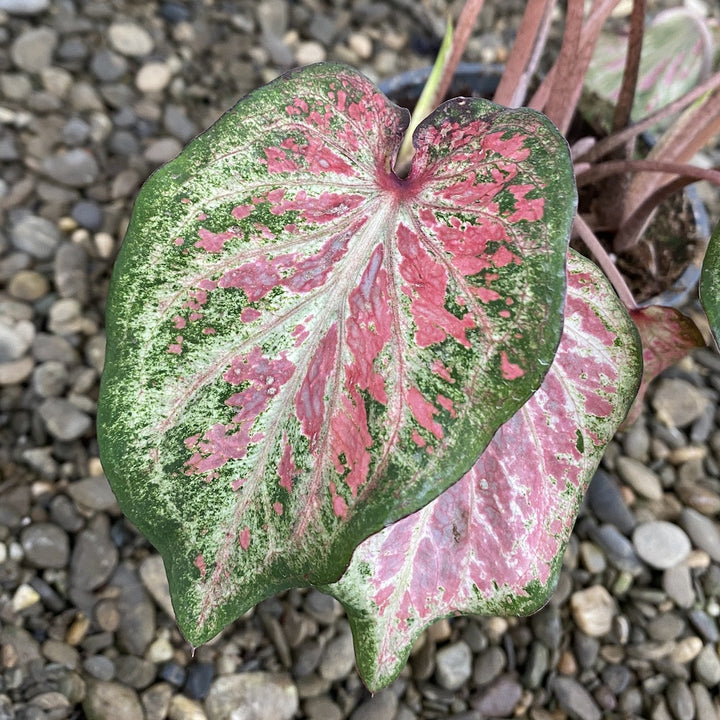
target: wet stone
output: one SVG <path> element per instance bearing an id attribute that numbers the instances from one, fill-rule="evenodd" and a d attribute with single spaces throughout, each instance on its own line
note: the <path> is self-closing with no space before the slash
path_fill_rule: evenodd
<path id="1" fill-rule="evenodd" d="M 678 526 L 666 521 L 653 521 L 639 524 L 635 529 L 633 535 L 633 543 L 639 556 L 652 567 L 659 569 L 669 568 L 683 561 L 691 550 L 691 543 L 685 532 Z"/>
<path id="2" fill-rule="evenodd" d="M 66 566 L 70 557 L 69 540 L 67 533 L 59 527 L 49 523 L 37 523 L 23 529 L 20 538 L 26 560 L 36 567 L 41 568 L 62 568 Z"/>

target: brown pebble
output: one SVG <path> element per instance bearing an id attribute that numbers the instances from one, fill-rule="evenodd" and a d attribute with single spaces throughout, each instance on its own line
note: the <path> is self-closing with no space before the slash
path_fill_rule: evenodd
<path id="1" fill-rule="evenodd" d="M 80 612 L 68 629 L 65 638 L 65 642 L 70 645 L 73 646 L 80 644 L 87 634 L 90 627 L 90 619 Z"/>
<path id="2" fill-rule="evenodd" d="M 566 650 L 561 655 L 558 662 L 557 668 L 559 673 L 566 675 L 576 675 L 578 670 L 577 662 L 574 656 L 570 651 Z"/>
<path id="3" fill-rule="evenodd" d="M 120 621 L 120 614 L 115 601 L 110 599 L 103 599 L 97 603 L 94 609 L 95 619 L 102 630 L 108 632 L 113 632 L 118 628 Z"/>

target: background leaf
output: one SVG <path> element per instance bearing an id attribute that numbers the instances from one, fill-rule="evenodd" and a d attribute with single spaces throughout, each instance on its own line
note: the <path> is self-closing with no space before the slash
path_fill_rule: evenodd
<path id="1" fill-rule="evenodd" d="M 641 371 L 640 344 L 633 324 L 602 272 L 586 259 L 572 252 L 568 264 L 568 290 L 564 331 L 556 357 L 539 390 L 511 420 L 504 424 L 470 472 L 428 506 L 368 539 L 357 548 L 350 566 L 339 582 L 323 589 L 341 601 L 348 611 L 354 637 L 359 671 L 371 692 L 389 684 L 401 670 L 416 639 L 435 620 L 457 613 L 488 614 L 527 614 L 543 606 L 556 584 L 563 553 L 585 491 L 606 447 L 625 415 L 635 395 Z"/>
<path id="2" fill-rule="evenodd" d="M 674 8 L 660 13 L 648 24 L 644 34 L 637 89 L 630 119 L 636 121 L 667 105 L 692 89 L 709 75 L 712 68 L 713 42 L 704 19 L 686 8 Z M 627 35 L 619 32 L 603 32 L 599 37 L 585 81 L 581 111 L 586 118 L 599 126 L 606 132 L 610 132 L 614 108 L 620 91 L 627 47 Z"/>
<path id="3" fill-rule="evenodd" d="M 415 133 L 416 154 L 409 177 L 400 180 L 391 170 L 407 121 L 406 112 L 390 103 L 367 79 L 348 67 L 327 64 L 295 71 L 250 94 L 180 155 L 151 178 L 140 193 L 112 281 L 107 318 L 108 346 L 99 409 L 99 433 L 103 464 L 124 511 L 163 554 L 179 625 L 190 643 L 202 643 L 264 597 L 291 586 L 335 581 L 344 570 L 356 545 L 373 532 L 429 502 L 470 468 L 497 429 L 537 389 L 554 355 L 561 332 L 567 238 L 576 197 L 566 143 L 545 117 L 528 110 L 508 111 L 481 99 L 447 102 L 423 122 Z"/>
<path id="4" fill-rule="evenodd" d="M 641 384 L 636 398 L 622 426 L 627 428 L 636 421 L 642 412 L 643 402 L 649 383 L 664 370 L 685 357 L 692 348 L 705 346 L 705 342 L 700 331 L 692 320 L 675 308 L 655 305 L 631 310 L 630 315 L 639 331 L 643 350 L 643 371 Z"/>
<path id="5" fill-rule="evenodd" d="M 720 345 L 720 224 L 717 224 L 711 236 L 703 262 L 699 290 L 701 303 L 705 311 L 716 343 Z"/>

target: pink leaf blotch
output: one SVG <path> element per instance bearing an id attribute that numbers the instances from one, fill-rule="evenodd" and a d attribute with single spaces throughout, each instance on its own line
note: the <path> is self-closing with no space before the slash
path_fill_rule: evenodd
<path id="1" fill-rule="evenodd" d="M 362 75 L 344 66 L 327 64 L 294 71 L 249 95 L 147 182 L 140 193 L 113 277 L 108 305 L 108 351 L 98 412 L 102 462 L 124 510 L 164 555 L 181 630 L 197 646 L 258 601 L 285 587 L 336 581 L 362 539 L 429 502 L 469 469 L 498 428 L 535 392 L 552 361 L 561 332 L 567 238 L 576 200 L 567 144 L 545 117 L 528 110 L 508 110 L 483 100 L 456 99 L 438 108 L 415 132 L 416 155 L 407 178 L 395 176 L 392 166 L 409 118 Z"/>
<path id="2" fill-rule="evenodd" d="M 390 683 L 401 669 L 415 640 L 434 620 L 460 613 L 485 614 L 528 613 L 543 605 L 557 580 L 562 554 L 586 488 L 606 446 L 625 415 L 635 393 L 641 371 L 640 345 L 632 323 L 601 272 L 586 259 L 570 255 L 564 329 L 558 352 L 539 390 L 512 419 L 503 425 L 468 474 L 426 507 L 368 539 L 357 548 L 349 569 L 339 582 L 324 589 L 346 605 L 355 637 L 359 669 L 368 687 L 373 691 Z"/>

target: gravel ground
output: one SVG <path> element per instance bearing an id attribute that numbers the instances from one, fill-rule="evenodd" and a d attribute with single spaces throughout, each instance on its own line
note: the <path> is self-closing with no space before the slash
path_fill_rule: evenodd
<path id="1" fill-rule="evenodd" d="M 243 719 L 381 720 L 427 718 L 531 717 L 535 720 L 630 718 L 718 720 L 720 629 L 720 356 L 703 349 L 664 375 L 651 392 L 640 421 L 610 446 L 569 544 L 558 589 L 547 607 L 529 619 L 465 618 L 439 622 L 420 639 L 402 676 L 388 689 L 370 697 L 355 672 L 347 622 L 339 605 L 317 591 L 295 590 L 265 602 L 192 656 L 173 622 L 160 558 L 122 517 L 102 471 L 93 429 L 99 378 L 104 356 L 103 313 L 109 273 L 137 190 L 143 179 L 249 90 L 290 66 L 328 59 L 350 62 L 375 79 L 430 62 L 443 24 L 441 0 L 262 0 L 258 1 L 0 0 L 0 718 L 128 720 L 227 718 Z M 465 59 L 501 62 L 524 2 L 490 2 Z"/>

